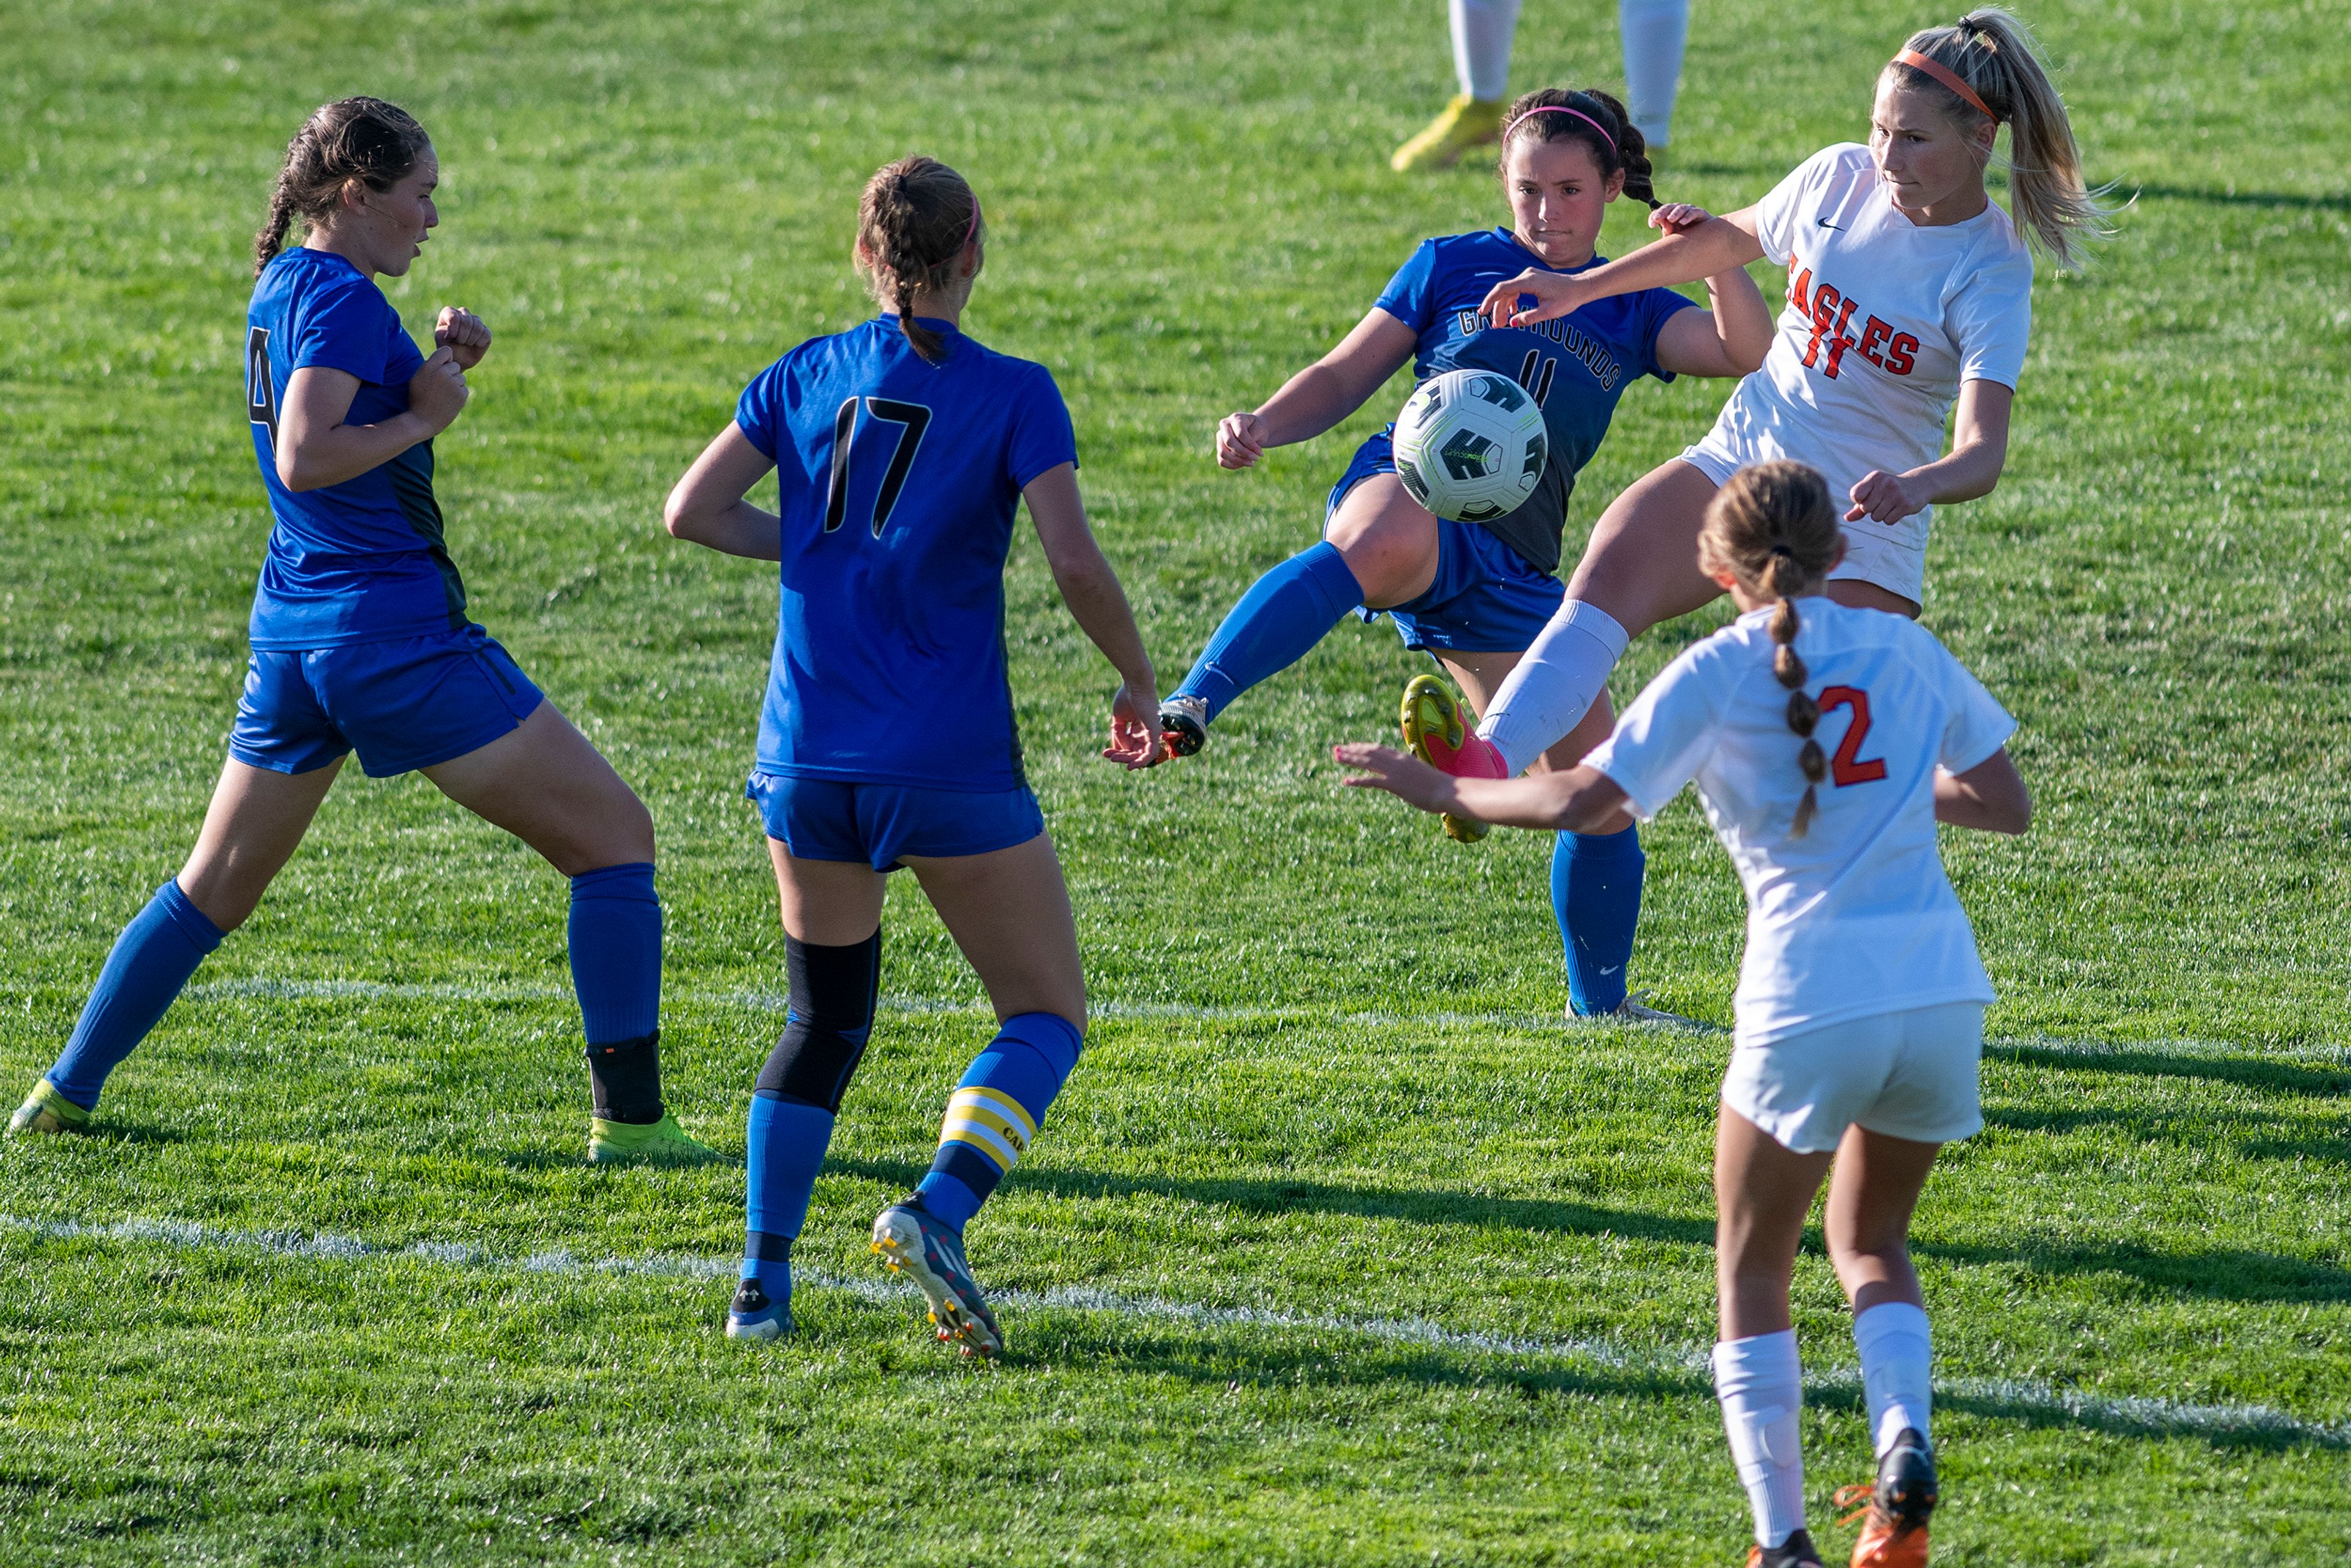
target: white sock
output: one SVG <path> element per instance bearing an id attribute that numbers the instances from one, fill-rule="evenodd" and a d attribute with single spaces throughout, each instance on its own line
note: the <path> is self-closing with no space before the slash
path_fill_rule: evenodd
<path id="1" fill-rule="evenodd" d="M 1715 1385 L 1738 1474 L 1749 1493 L 1758 1544 L 1775 1549 L 1804 1525 L 1802 1469 L 1800 1443 L 1801 1370 L 1793 1329 L 1716 1343 L 1712 1356 Z"/>
<path id="2" fill-rule="evenodd" d="M 1688 25 L 1689 0 L 1619 0 L 1620 26 L 1625 70 L 1630 96 L 1629 115 L 1650 149 L 1667 145 Z"/>
<path id="3" fill-rule="evenodd" d="M 1564 602 L 1500 686 L 1478 731 L 1502 753 L 1514 777 L 1573 729 L 1604 690 L 1607 677 L 1626 649 L 1630 634 L 1612 617 L 1593 605 L 1571 599 Z"/>
<path id="4" fill-rule="evenodd" d="M 1499 101 L 1505 95 L 1514 35 L 1521 0 L 1449 0 L 1449 17 L 1459 91 L 1480 102 Z"/>
<path id="5" fill-rule="evenodd" d="M 1876 1454 L 1883 1456 L 1906 1427 L 1930 1437 L 1931 1375 L 1931 1342 L 1928 1316 L 1921 1307 L 1903 1302 L 1886 1302 L 1855 1315 L 1852 1333 L 1860 1356 Z"/>

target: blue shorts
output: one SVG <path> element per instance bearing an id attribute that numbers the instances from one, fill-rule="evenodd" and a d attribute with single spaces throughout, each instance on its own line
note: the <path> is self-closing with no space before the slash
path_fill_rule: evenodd
<path id="1" fill-rule="evenodd" d="M 512 731 L 539 706 L 544 696 L 499 644 L 476 624 L 465 629 L 415 638 L 310 650 L 254 650 L 228 747 L 231 756 L 246 765 L 288 774 L 307 773 L 356 750 L 366 774 L 379 779 L 435 765 L 466 754 Z"/>
<path id="2" fill-rule="evenodd" d="M 1490 529 L 1476 525 L 1437 517 L 1439 561 L 1432 585 L 1416 599 L 1385 610 L 1360 609 L 1355 612 L 1368 624 L 1384 613 L 1392 616 L 1406 647 L 1415 651 L 1523 652 L 1531 646 L 1565 597 L 1562 580 L 1535 568 Z M 1325 525 L 1354 486 L 1374 475 L 1395 472 L 1391 437 L 1384 431 L 1364 441 L 1329 496 Z"/>
<path id="3" fill-rule="evenodd" d="M 756 770 L 749 775 L 745 795 L 758 806 L 767 835 L 783 842 L 796 859 L 866 862 L 878 872 L 896 870 L 902 856 L 952 857 L 980 854 L 1024 843 L 1044 832 L 1044 822 L 1034 795 L 1025 785 L 1006 791 L 976 793 L 942 789 L 777 775 Z"/>

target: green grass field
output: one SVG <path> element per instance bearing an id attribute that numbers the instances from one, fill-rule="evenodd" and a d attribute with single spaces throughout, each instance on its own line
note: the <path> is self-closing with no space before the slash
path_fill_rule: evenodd
<path id="1" fill-rule="evenodd" d="M 0 1561 L 11 1563 L 1735 1563 L 1745 1517 L 1699 1354 L 1711 1337 L 1710 1124 L 1724 1037 L 1566 1028 L 1539 840 L 1453 846 L 1393 802 L 1338 790 L 1328 742 L 1383 734 L 1411 660 L 1386 628 L 1349 630 L 1236 709 L 1199 762 L 1130 778 L 1092 758 L 1110 678 L 1057 604 L 1032 538 L 1015 549 L 1008 634 L 1032 772 L 1071 875 L 1102 1021 L 1045 1137 L 972 1232 L 1012 1343 L 998 1366 L 956 1364 L 863 1254 L 870 1217 L 924 1167 L 951 1082 L 987 1030 L 975 984 L 910 888 L 891 896 L 883 1019 L 815 1199 L 798 1341 L 753 1350 L 718 1337 L 742 1217 L 739 1171 L 590 1172 L 559 879 L 414 779 L 340 785 L 301 856 L 109 1091 L 99 1136 L 0 1149 Z M 444 226 L 395 298 L 415 329 L 444 301 L 480 310 L 499 335 L 466 417 L 438 444 L 442 496 L 477 613 L 648 798 L 663 835 L 673 1102 L 728 1153 L 780 1009 L 781 940 L 743 777 L 773 622 L 773 578 L 664 538 L 659 499 L 758 367 L 866 310 L 846 255 L 862 176 L 918 147 L 973 176 L 995 235 L 970 328 L 1054 369 L 1076 412 L 1089 499 L 1169 683 L 1249 578 L 1310 539 L 1343 455 L 1404 393 L 1244 477 L 1213 468 L 1209 431 L 1336 339 L 1418 237 L 1495 220 L 1487 176 L 1392 177 L 1384 155 L 1451 89 L 1438 4 L 1038 3 L 0 4 L 0 1092 L 49 1063 L 110 942 L 192 842 L 242 677 L 246 609 L 267 525 L 238 395 L 250 235 L 285 140 L 317 101 L 364 89 L 417 111 L 442 152 Z M 2346 131 L 2341 5 L 2034 0 L 2095 171 L 2139 198 L 2091 274 L 2042 277 L 2014 456 L 1998 495 L 1938 519 L 1928 620 L 2013 709 L 2042 814 L 2026 839 L 1947 845 L 1998 984 L 1983 1135 L 1949 1154 L 1917 1228 L 1939 1349 L 1944 1563 L 2334 1563 L 2351 1547 L 2351 820 Z M 1823 143 L 1858 136 L 1876 66 L 1937 10 L 1700 0 L 1666 194 L 1735 206 Z M 1664 1005 L 1727 1023 L 1740 932 L 1737 885 L 1688 800 L 1656 824 L 1638 977 Z M 1814 1237 L 1797 1275 L 1814 1529 L 1838 1551 L 1825 1494 L 1868 1464 L 1846 1319 Z M 1721 382 L 1631 392 L 1571 524 L 1704 428 Z M 1616 78 L 1614 5 L 1535 0 L 1515 80 Z M 1702 613 L 1636 644 L 1619 695 L 1720 618 Z"/>

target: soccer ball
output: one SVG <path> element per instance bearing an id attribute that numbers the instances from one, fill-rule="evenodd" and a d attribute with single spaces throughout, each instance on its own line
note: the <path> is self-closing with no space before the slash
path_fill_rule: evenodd
<path id="1" fill-rule="evenodd" d="M 1532 495 L 1548 460 L 1547 431 L 1542 413 L 1532 396 L 1508 375 L 1483 370 L 1456 370 L 1436 376 L 1416 389 L 1399 413 L 1393 440 L 1396 474 L 1409 494 L 1437 517 L 1469 522 L 1492 521 L 1514 510 Z"/>

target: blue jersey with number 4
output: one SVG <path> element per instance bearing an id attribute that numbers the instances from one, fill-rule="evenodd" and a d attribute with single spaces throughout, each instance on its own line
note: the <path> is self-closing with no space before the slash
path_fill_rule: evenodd
<path id="1" fill-rule="evenodd" d="M 275 523 L 252 610 L 248 639 L 256 650 L 298 650 L 398 640 L 466 627 L 464 586 L 444 546 L 443 519 L 434 491 L 432 442 L 422 442 L 370 471 L 334 485 L 296 493 L 281 483 L 275 456 L 280 399 L 295 371 L 314 366 L 346 372 L 360 382 L 344 420 L 352 426 L 378 423 L 408 411 L 408 383 L 424 359 L 379 287 L 349 261 L 329 252 L 296 247 L 274 257 L 256 282 L 249 308 L 246 350 L 247 414 Z"/>
<path id="2" fill-rule="evenodd" d="M 944 322 L 920 319 L 946 340 L 945 361 L 935 365 L 915 353 L 892 314 L 838 334 L 801 342 L 753 381 L 740 398 L 736 422 L 753 446 L 777 463 L 781 525 L 779 622 L 758 740 L 758 768 L 772 774 L 996 793 L 1024 784 L 1003 643 L 1003 574 L 1022 487 L 1077 455 L 1067 406 L 1044 366 L 994 352 Z"/>
<path id="3" fill-rule="evenodd" d="M 1492 286 L 1528 269 L 1576 273 L 1587 268 L 1554 268 L 1518 244 L 1509 229 L 1497 229 L 1424 240 L 1374 302 L 1377 307 L 1416 332 L 1415 383 L 1458 368 L 1499 371 L 1528 388 L 1544 412 L 1551 457 L 1535 494 L 1510 513 L 1483 524 L 1539 570 L 1554 572 L 1560 564 L 1567 504 L 1578 473 L 1592 458 L 1609 428 L 1617 402 L 1631 381 L 1646 374 L 1673 380 L 1656 360 L 1656 335 L 1669 318 L 1694 302 L 1668 289 L 1652 288 L 1593 302 L 1562 319 L 1522 328 L 1491 329 L 1476 311 Z M 1585 267 L 1600 266 L 1606 258 L 1596 256 Z"/>

